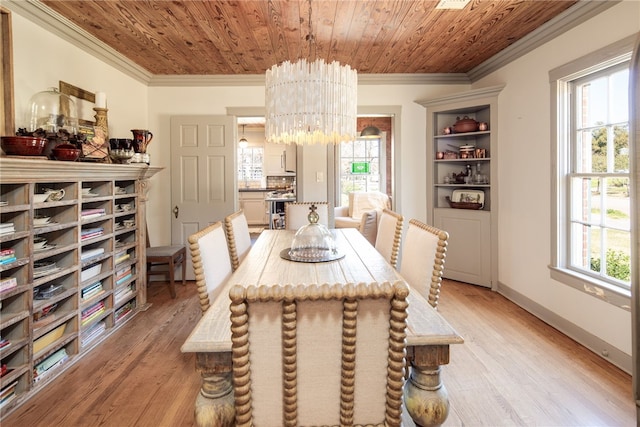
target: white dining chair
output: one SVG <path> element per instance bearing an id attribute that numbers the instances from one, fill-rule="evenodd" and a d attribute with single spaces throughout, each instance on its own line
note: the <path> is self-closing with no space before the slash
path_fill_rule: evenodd
<path id="1" fill-rule="evenodd" d="M 400 272 L 409 285 L 420 292 L 428 301 L 431 306 L 437 309 L 445 262 L 448 233 L 435 227 L 423 223 L 415 219 L 411 219 L 402 246 L 402 258 Z"/>
<path id="2" fill-rule="evenodd" d="M 197 290 L 202 313 L 204 313 L 209 307 L 211 302 L 218 296 L 223 285 L 232 273 L 232 267 L 223 226 L 222 222 L 218 221 L 195 233 L 188 238 L 189 243 Z"/>
<path id="3" fill-rule="evenodd" d="M 328 202 L 285 202 L 285 228 L 288 230 L 297 230 L 303 226 L 309 224 L 308 216 L 310 212 L 311 205 L 316 205 L 316 212 L 319 217 L 318 223 L 328 227 L 329 220 L 328 209 Z"/>
<path id="4" fill-rule="evenodd" d="M 381 213 L 376 236 L 375 245 L 376 250 L 396 269 L 402 234 L 402 228 L 404 217 L 397 213 L 388 209 L 384 209 Z"/>
<path id="5" fill-rule="evenodd" d="M 232 270 L 235 271 L 251 248 L 251 238 L 247 220 L 243 210 L 240 210 L 226 217 L 224 222 L 225 226 L 225 232 L 227 240 L 228 249 L 232 265 Z"/>
<path id="6" fill-rule="evenodd" d="M 230 291 L 230 308 L 235 417 L 235 426 L 327 426 L 350 425 L 401 426 L 406 341 L 406 326 L 409 288 L 404 281 L 393 283 L 298 285 L 247 286 L 235 285 Z"/>

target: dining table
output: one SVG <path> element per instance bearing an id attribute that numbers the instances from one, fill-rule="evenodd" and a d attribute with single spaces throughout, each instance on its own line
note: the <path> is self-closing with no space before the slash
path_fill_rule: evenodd
<path id="1" fill-rule="evenodd" d="M 195 353 L 196 369 L 202 377 L 201 387 L 195 403 L 195 421 L 198 426 L 234 426 L 235 416 L 232 377 L 232 351 L 229 290 L 233 285 L 314 284 L 392 282 L 404 279 L 361 233 L 355 228 L 330 229 L 341 258 L 326 262 L 296 262 L 281 256 L 281 252 L 291 247 L 295 234 L 294 230 L 264 230 L 260 235 L 239 267 L 222 287 L 181 348 L 182 353 Z M 441 377 L 442 366 L 449 363 L 450 345 L 464 343 L 463 339 L 435 308 L 409 283 L 406 353 L 409 364 L 409 374 L 404 387 L 403 405 L 417 426 L 440 426 L 447 418 L 449 407 L 448 395 Z"/>

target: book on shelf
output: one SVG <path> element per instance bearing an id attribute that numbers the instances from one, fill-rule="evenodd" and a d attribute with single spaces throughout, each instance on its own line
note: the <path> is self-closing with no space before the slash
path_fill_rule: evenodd
<path id="1" fill-rule="evenodd" d="M 0 260 L 3 260 L 15 257 L 15 249 L 11 248 L 6 249 L 0 250 Z"/>
<path id="2" fill-rule="evenodd" d="M 45 359 L 34 367 L 34 375 L 33 382 L 36 383 L 40 381 L 53 371 L 57 367 L 61 365 L 70 358 L 65 348 L 61 348 Z"/>
<path id="3" fill-rule="evenodd" d="M 11 257 L 10 257 L 0 261 L 0 265 L 3 265 L 11 263 L 17 260 L 18 259 L 14 256 L 13 256 Z"/>
<path id="4" fill-rule="evenodd" d="M 88 299 L 102 292 L 103 290 L 103 286 L 101 281 L 98 281 L 82 289 L 81 294 L 82 299 Z"/>
<path id="5" fill-rule="evenodd" d="M 125 300 L 134 295 L 135 288 L 134 284 L 130 284 L 130 285 L 122 287 L 123 288 L 117 289 L 114 293 L 114 300 L 117 305 L 120 302 Z"/>
<path id="6" fill-rule="evenodd" d="M 35 328 L 39 328 L 51 323 L 57 319 L 55 312 L 58 307 L 58 303 L 54 303 L 45 306 L 33 314 L 33 318 L 34 322 L 33 327 Z"/>
<path id="7" fill-rule="evenodd" d="M 125 252 L 124 253 L 117 255 L 116 254 L 115 262 L 116 266 L 121 263 L 131 258 L 131 256 L 129 253 Z"/>
<path id="8" fill-rule="evenodd" d="M 11 344 L 11 343 L 8 339 L 4 338 L 6 339 L 0 339 L 0 349 L 8 348 Z"/>
<path id="9" fill-rule="evenodd" d="M 116 285 L 120 285 L 120 284 L 124 283 L 132 277 L 132 274 L 127 274 L 121 278 L 116 280 Z"/>
<path id="10" fill-rule="evenodd" d="M 105 308 L 104 302 L 102 301 L 98 301 L 98 302 L 83 310 L 82 310 L 81 314 L 81 318 L 83 319 L 87 318 L 92 315 L 92 314 Z"/>
<path id="11" fill-rule="evenodd" d="M 15 277 L 10 277 L 6 278 L 0 279 L 0 292 L 5 292 L 13 289 L 17 287 L 17 278 Z"/>
<path id="12" fill-rule="evenodd" d="M 11 234 L 15 232 L 15 230 L 14 223 L 0 223 L 0 235 L 5 234 Z"/>
<path id="13" fill-rule="evenodd" d="M 135 307 L 135 302 L 136 301 L 132 300 L 127 303 L 118 309 L 115 313 L 115 321 L 117 322 L 121 320 L 133 311 Z"/>
<path id="14" fill-rule="evenodd" d="M 94 215 L 100 216 L 105 215 L 106 212 L 104 208 L 95 208 L 91 209 L 83 209 L 81 212 L 81 216 L 83 219 L 89 216 L 96 216 Z"/>
<path id="15" fill-rule="evenodd" d="M 104 320 L 103 320 L 91 326 L 85 331 L 81 335 L 81 347 L 85 347 L 93 341 L 103 333 L 106 329 L 106 324 Z"/>
<path id="16" fill-rule="evenodd" d="M 12 401 L 16 395 L 16 388 L 19 380 L 15 380 L 0 391 L 0 408 Z"/>
<path id="17" fill-rule="evenodd" d="M 90 249 L 82 250 L 81 255 L 81 260 L 83 261 L 90 258 L 103 254 L 105 252 L 104 248 L 92 248 L 94 249 Z"/>

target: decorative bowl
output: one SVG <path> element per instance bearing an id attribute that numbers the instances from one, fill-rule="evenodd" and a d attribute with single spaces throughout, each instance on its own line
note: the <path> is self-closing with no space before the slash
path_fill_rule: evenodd
<path id="1" fill-rule="evenodd" d="M 460 133 L 473 132 L 478 130 L 479 124 L 476 120 L 472 119 L 465 115 L 461 120 L 459 117 L 453 126 L 455 133 Z"/>
<path id="2" fill-rule="evenodd" d="M 60 144 L 53 148 L 52 151 L 53 156 L 56 160 L 67 161 L 76 161 L 80 156 L 81 150 L 77 148 L 71 144 Z"/>
<path id="3" fill-rule="evenodd" d="M 42 155 L 48 140 L 45 138 L 41 138 L 29 136 L 2 136 L 0 144 L 6 155 L 34 156 L 38 156 Z"/>

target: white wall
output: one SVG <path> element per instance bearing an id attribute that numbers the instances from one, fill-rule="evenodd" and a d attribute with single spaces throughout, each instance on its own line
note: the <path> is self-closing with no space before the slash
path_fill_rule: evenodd
<path id="1" fill-rule="evenodd" d="M 506 83 L 499 97 L 500 162 L 499 167 L 500 192 L 499 222 L 499 281 L 502 286 L 513 290 L 549 310 L 554 314 L 598 337 L 627 354 L 631 355 L 631 312 L 616 307 L 551 279 L 548 267 L 551 257 L 551 195 L 550 94 L 549 71 L 557 67 L 640 31 L 640 1 L 625 1 L 575 28 L 476 83 L 474 88 Z"/>
<path id="2" fill-rule="evenodd" d="M 476 83 L 474 88 L 506 83 L 499 100 L 500 168 L 500 259 L 499 282 L 504 285 L 624 352 L 631 354 L 631 322 L 629 313 L 551 280 L 547 266 L 550 256 L 550 198 L 549 93 L 548 70 L 640 30 L 640 2 L 630 0 L 615 6 L 593 19 Z M 170 197 L 169 119 L 173 115 L 225 115 L 227 107 L 262 107 L 264 103 L 264 88 L 260 86 L 242 87 L 147 87 L 13 13 L 15 91 L 17 126 L 24 126 L 25 107 L 32 95 L 63 80 L 87 90 L 106 92 L 108 97 L 110 137 L 131 137 L 130 128 L 145 128 L 151 130 L 155 136 L 149 148 L 152 165 L 168 168 L 151 179 L 148 215 L 150 233 L 154 244 L 170 243 L 171 202 Z M 400 146 L 399 191 L 400 205 L 396 208 L 406 216 L 426 220 L 426 155 L 425 151 L 426 119 L 424 108 L 414 102 L 466 90 L 467 86 L 387 85 L 360 85 L 358 96 L 359 106 L 400 106 L 400 137 L 393 142 Z"/>

